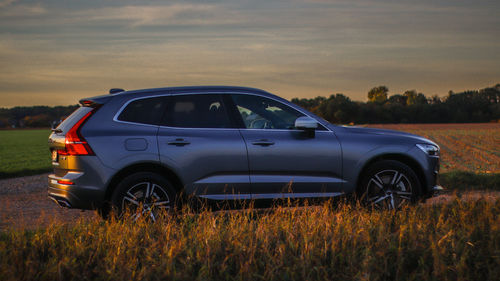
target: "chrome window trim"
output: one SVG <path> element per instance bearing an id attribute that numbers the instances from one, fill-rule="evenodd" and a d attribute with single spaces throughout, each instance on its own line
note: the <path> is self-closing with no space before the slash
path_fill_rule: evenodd
<path id="1" fill-rule="evenodd" d="M 170 96 L 185 95 L 214 94 L 224 95 L 229 94 L 229 95 L 234 94 L 252 95 L 270 99 L 274 101 L 289 107 L 317 121 L 319 125 L 326 129 L 327 132 L 333 132 L 332 130 L 323 124 L 318 119 L 311 116 L 301 108 L 297 106 L 298 108 L 285 104 L 281 101 L 273 97 L 271 97 L 257 93 L 235 91 L 233 92 L 223 92 L 218 91 L 214 92 L 195 92 L 173 93 L 169 93 L 137 97 L 129 100 L 123 104 L 114 116 L 113 121 L 120 123 L 139 125 L 171 129 L 181 129 L 208 130 L 248 130 L 271 131 L 304 131 L 297 129 L 260 129 L 238 128 L 197 128 L 177 127 L 173 127 L 161 125 L 156 125 L 143 123 L 133 122 L 118 120 L 119 116 L 122 112 L 131 102 L 142 99 L 160 97 Z M 317 132 L 321 132 L 324 130 L 319 130 Z"/>

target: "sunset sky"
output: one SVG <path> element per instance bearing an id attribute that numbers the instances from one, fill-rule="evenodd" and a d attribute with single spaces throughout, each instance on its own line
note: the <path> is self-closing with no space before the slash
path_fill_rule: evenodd
<path id="1" fill-rule="evenodd" d="M 286 98 L 325 96 L 341 92 L 356 100 L 365 101 L 368 90 L 374 86 L 387 85 L 392 95 L 412 88 L 427 95 L 445 95 L 449 90 L 458 91 L 483 88 L 500 82 L 500 1 L 472 0 L 372 0 L 261 0 L 164 1 L 96 0 L 79 1 L 59 0 L 29 1 L 0 0 L 0 107 L 23 105 L 74 105 L 80 98 L 103 94 L 113 87 L 132 89 L 186 85 L 237 85 L 261 88 Z"/>

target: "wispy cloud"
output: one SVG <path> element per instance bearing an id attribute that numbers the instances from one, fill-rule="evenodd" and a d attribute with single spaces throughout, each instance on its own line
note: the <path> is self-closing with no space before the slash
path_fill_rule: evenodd
<path id="1" fill-rule="evenodd" d="M 21 4 L 17 4 L 11 5 L 17 0 L 7 0 L 0 3 L 0 17 L 5 19 L 17 19 L 26 17 L 35 16 L 41 15 L 47 13 L 47 10 L 43 6 L 43 5 L 38 3 L 29 5 Z"/>
<path id="2" fill-rule="evenodd" d="M 1 1 L 0 2 L 0 8 L 6 7 L 7 6 L 15 2 L 16 1 L 18 0 L 3 0 Z"/>
<path id="3" fill-rule="evenodd" d="M 224 7 L 213 4 L 172 4 L 170 5 L 154 5 L 148 6 L 144 5 L 140 6 L 136 5 L 134 6 L 112 7 L 80 11 L 73 14 L 79 19 L 84 19 L 88 21 L 118 21 L 125 22 L 131 26 L 146 26 L 169 25 L 210 25 L 227 24 L 235 22 L 234 12 L 225 9 Z"/>

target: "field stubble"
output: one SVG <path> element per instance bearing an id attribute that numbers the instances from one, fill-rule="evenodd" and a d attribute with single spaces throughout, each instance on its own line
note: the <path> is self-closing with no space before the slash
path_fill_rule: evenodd
<path id="1" fill-rule="evenodd" d="M 368 125 L 372 127 L 399 130 L 419 135 L 427 138 L 437 143 L 441 148 L 441 172 L 460 171 L 489 174 L 500 173 L 500 123 L 484 123 L 476 124 L 390 124 Z"/>
<path id="2" fill-rule="evenodd" d="M 140 220 L 136 225 L 129 221 L 82 221 L 71 225 L 56 223 L 48 227 L 31 231 L 16 230 L 0 233 L 0 280 L 9 280 L 305 280 L 493 280 L 500 276 L 500 201 L 463 201 L 457 199 L 448 204 L 412 207 L 397 211 L 372 211 L 350 204 L 331 205 L 327 204 L 314 208 L 278 207 L 266 210 L 249 209 L 240 211 L 194 213 L 186 209 L 176 216 L 169 216 L 154 225 Z"/>

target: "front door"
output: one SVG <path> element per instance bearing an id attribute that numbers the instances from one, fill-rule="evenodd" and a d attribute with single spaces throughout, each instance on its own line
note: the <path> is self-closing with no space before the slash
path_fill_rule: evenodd
<path id="1" fill-rule="evenodd" d="M 283 103 L 262 96 L 233 94 L 232 99 L 241 117 L 244 128 L 240 130 L 247 146 L 250 175 L 250 180 L 252 188 L 252 199 L 274 198 L 307 197 L 331 197 L 340 195 L 342 186 L 342 174 L 341 151 L 340 145 L 334 133 L 321 126 L 315 132 L 314 136 L 294 127 L 295 119 L 305 115 Z"/>

